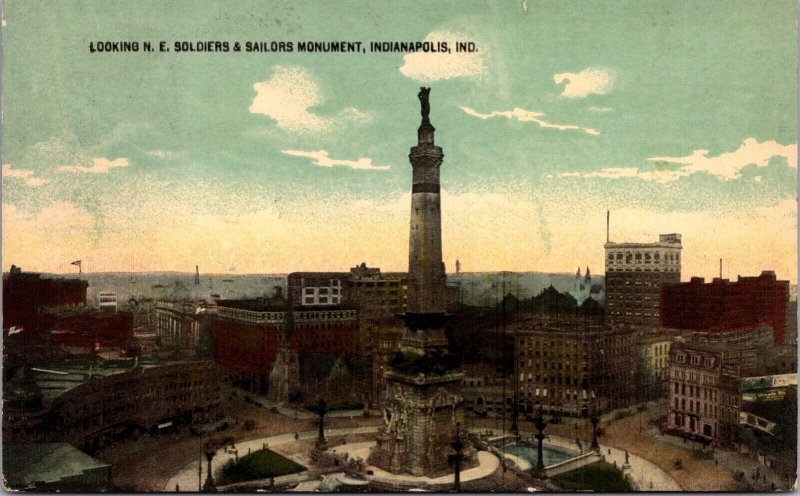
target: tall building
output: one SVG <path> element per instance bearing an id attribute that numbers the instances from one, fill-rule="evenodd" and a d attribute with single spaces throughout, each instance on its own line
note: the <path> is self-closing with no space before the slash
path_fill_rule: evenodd
<path id="1" fill-rule="evenodd" d="M 753 329 L 762 324 L 770 326 L 773 330 L 775 343 L 783 345 L 789 299 L 789 281 L 778 281 L 773 271 L 764 271 L 757 277 L 739 277 L 734 283 L 726 279 L 715 278 L 712 282 L 706 284 L 703 278 L 693 277 L 690 282 L 664 285 L 661 298 L 661 326 L 672 328 L 714 332 L 727 332 L 746 329 Z"/>
<path id="2" fill-rule="evenodd" d="M 662 234 L 656 243 L 624 243 L 606 242 L 605 247 L 606 271 L 605 275 L 606 293 L 606 304 L 605 311 L 607 323 L 611 325 L 626 324 L 641 326 L 659 326 L 660 302 L 660 291 L 663 284 L 680 282 L 681 264 L 680 258 L 681 248 L 681 234 Z"/>
<path id="3" fill-rule="evenodd" d="M 370 454 L 369 463 L 394 473 L 410 473 L 417 476 L 427 476 L 449 472 L 448 456 L 459 425 L 464 426 L 463 398 L 459 395 L 463 376 L 448 349 L 444 328 L 447 319 L 446 306 L 445 272 L 442 258 L 439 172 L 443 157 L 442 149 L 434 144 L 434 128 L 430 122 L 429 88 L 421 88 L 418 95 L 421 105 L 422 122 L 418 130 L 418 145 L 412 148 L 409 156 L 413 170 L 413 180 L 409 248 L 408 303 L 404 317 L 406 327 L 397 352 L 386 375 L 387 389 L 383 407 L 384 413 L 383 424 L 377 437 L 377 444 Z M 470 465 L 472 458 L 467 451 L 465 465 Z"/>

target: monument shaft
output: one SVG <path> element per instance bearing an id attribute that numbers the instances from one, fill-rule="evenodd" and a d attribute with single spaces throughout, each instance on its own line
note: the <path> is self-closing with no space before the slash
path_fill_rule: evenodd
<path id="1" fill-rule="evenodd" d="M 412 148 L 409 157 L 413 170 L 411 215 L 409 245 L 409 253 L 408 300 L 407 313 L 413 315 L 445 313 L 445 272 L 442 260 L 440 182 L 440 168 L 444 155 L 441 148 L 434 144 L 434 129 L 428 118 L 427 92 L 424 87 L 418 94 L 422 103 L 423 119 L 418 131 L 418 145 Z"/>

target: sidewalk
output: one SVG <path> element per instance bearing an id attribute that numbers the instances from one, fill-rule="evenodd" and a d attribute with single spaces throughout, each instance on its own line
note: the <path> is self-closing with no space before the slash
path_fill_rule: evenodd
<path id="1" fill-rule="evenodd" d="M 740 471 L 744 472 L 746 482 L 752 485 L 754 491 L 772 491 L 772 485 L 779 490 L 788 490 L 790 482 L 784 479 L 770 468 L 747 456 L 733 451 L 714 449 L 713 460 L 715 464 L 733 473 Z M 688 456 L 694 456 L 695 452 L 701 451 L 703 447 L 701 443 L 676 437 L 659 433 L 655 428 L 651 435 L 655 439 L 686 451 Z M 757 470 L 758 478 L 754 478 Z"/>
<path id="2" fill-rule="evenodd" d="M 279 414 L 288 418 L 304 420 L 311 419 L 317 419 L 319 415 L 302 408 L 293 408 L 289 406 L 278 404 L 267 399 L 265 396 L 254 393 L 244 391 L 230 387 L 226 392 L 235 392 L 241 396 L 250 398 L 250 402 L 265 408 L 269 410 L 276 409 Z M 363 416 L 364 409 L 359 409 L 355 410 L 345 410 L 333 411 L 326 414 L 326 418 L 355 418 Z"/>
<path id="3" fill-rule="evenodd" d="M 217 451 L 212 462 L 212 471 L 217 474 L 218 469 L 228 461 L 236 458 L 237 454 L 233 452 L 238 449 L 238 456 L 241 457 L 265 447 L 280 445 L 296 441 L 294 432 L 237 442 L 228 449 L 222 449 Z M 173 492 L 178 485 L 181 492 L 197 492 L 207 477 L 207 462 L 203 456 L 202 466 L 197 467 L 201 454 L 198 450 L 198 457 L 185 465 L 168 479 L 161 489 L 166 492 Z M 376 426 L 361 427 L 340 429 L 325 429 L 325 438 L 353 434 L 361 434 L 378 432 Z M 298 432 L 298 440 L 315 439 L 318 434 L 317 430 Z M 304 474 L 308 475 L 305 471 L 298 474 L 293 474 L 295 478 L 302 479 Z"/>
<path id="4" fill-rule="evenodd" d="M 665 492 L 682 491 L 680 485 L 666 472 L 656 465 L 645 459 L 629 453 L 630 475 L 639 491 L 652 491 Z M 600 453 L 608 463 L 616 463 L 620 471 L 625 463 L 625 451 L 604 445 L 600 445 Z M 544 444 L 558 447 L 572 453 L 577 453 L 577 444 L 572 440 L 554 435 L 546 435 Z M 492 429 L 480 429 L 481 433 Z M 586 445 L 582 452 L 586 452 Z"/>

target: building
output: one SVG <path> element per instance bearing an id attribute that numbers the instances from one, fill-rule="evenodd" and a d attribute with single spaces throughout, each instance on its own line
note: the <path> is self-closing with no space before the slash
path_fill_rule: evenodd
<path id="1" fill-rule="evenodd" d="M 585 276 L 581 275 L 580 266 L 577 270 L 575 279 L 568 293 L 575 299 L 578 306 L 582 305 L 586 300 L 590 298 L 603 305 L 605 300 L 605 290 L 603 285 L 593 281 L 591 276 L 589 267 L 587 265 Z"/>
<path id="2" fill-rule="evenodd" d="M 660 293 L 662 285 L 680 282 L 681 270 L 681 234 L 662 234 L 656 243 L 624 243 L 606 242 L 605 247 L 606 269 L 605 273 L 606 295 L 605 313 L 607 322 L 612 325 L 623 324 L 654 327 L 660 324 Z"/>
<path id="3" fill-rule="evenodd" d="M 671 433 L 694 439 L 710 442 L 735 435 L 735 427 L 738 423 L 738 381 L 740 373 L 720 345 L 692 342 L 676 342 L 670 349 L 669 382 L 667 390 L 667 404 L 669 409 L 667 419 L 667 428 Z"/>
<path id="4" fill-rule="evenodd" d="M 690 282 L 667 284 L 663 286 L 661 301 L 661 325 L 665 327 L 721 333 L 745 329 L 753 329 L 762 324 L 770 326 L 774 333 L 774 341 L 778 344 L 783 344 L 784 340 L 789 300 L 789 281 L 778 281 L 773 271 L 763 271 L 758 277 L 738 277 L 736 282 L 717 278 L 706 284 L 703 278 L 693 277 Z"/>
<path id="5" fill-rule="evenodd" d="M 97 300 L 98 310 L 106 312 L 116 312 L 118 308 L 117 301 L 117 297 L 116 293 L 107 291 L 103 291 L 98 294 Z"/>
<path id="6" fill-rule="evenodd" d="M 111 465 L 95 459 L 66 443 L 20 444 L 11 444 L 3 443 L 3 474 L 6 488 L 15 491 L 56 492 L 102 492 L 111 490 Z"/>
<path id="7" fill-rule="evenodd" d="M 129 359 L 104 361 L 72 359 L 50 364 L 45 367 L 19 366 L 8 383 L 11 394 L 4 396 L 3 440 L 12 443 L 67 442 L 90 453 L 118 439 L 137 436 L 144 433 L 157 434 L 162 431 L 215 420 L 219 417 L 220 393 L 219 372 L 211 361 L 168 361 Z M 32 392 L 39 395 L 39 401 L 16 402 L 15 394 L 28 395 Z"/>
<path id="8" fill-rule="evenodd" d="M 174 301 L 167 301 L 163 300 L 155 302 L 155 323 L 157 344 L 162 348 L 192 352 L 197 350 L 201 340 L 202 332 L 210 333 L 211 321 L 216 313 L 216 303 L 211 302 L 186 300 Z"/>
<path id="9" fill-rule="evenodd" d="M 595 415 L 612 409 L 630 406 L 637 399 L 634 388 L 636 367 L 635 358 L 635 346 L 636 334 L 632 328 L 623 326 L 608 328 L 595 321 L 579 318 L 561 316 L 557 318 L 540 318 L 519 322 L 513 332 L 517 357 L 515 373 L 518 380 L 519 399 L 525 412 L 530 413 L 540 408 L 548 414 L 559 416 L 580 416 Z"/>
<path id="10" fill-rule="evenodd" d="M 735 357 L 739 369 L 746 375 L 759 375 L 778 372 L 782 373 L 790 371 L 776 369 L 775 358 L 780 347 L 774 343 L 772 327 L 762 325 L 752 329 L 745 329 L 720 333 L 706 331 L 694 332 L 681 332 L 685 339 L 702 345 L 722 347 L 729 357 Z"/>
<path id="11" fill-rule="evenodd" d="M 636 378 L 636 401 L 639 403 L 661 399 L 665 397 L 668 378 L 669 350 L 673 341 L 679 337 L 678 333 L 656 328 L 639 328 L 636 332 L 637 373 Z"/>
<path id="12" fill-rule="evenodd" d="M 697 440 L 725 445 L 730 445 L 735 441 L 740 423 L 740 413 L 743 407 L 742 378 L 762 375 L 769 367 L 768 363 L 775 345 L 771 341 L 771 328 L 764 326 L 754 332 L 728 333 L 721 335 L 713 333 L 697 333 L 675 341 L 670 350 L 667 396 L 669 410 L 666 427 L 671 433 Z"/>
<path id="13" fill-rule="evenodd" d="M 368 402 L 375 405 L 381 403 L 386 384 L 385 374 L 402 336 L 403 324 L 398 316 L 406 312 L 408 283 L 406 273 L 381 273 L 379 268 L 370 268 L 363 263 L 350 269 L 347 294 L 348 302 L 358 309 L 359 321 L 356 342 L 356 372 L 361 375 L 370 386 Z"/>
<path id="14" fill-rule="evenodd" d="M 214 348 L 215 361 L 229 372 L 234 384 L 245 389 L 263 394 L 268 391 L 269 379 L 279 349 L 284 327 L 291 324 L 291 347 L 298 352 L 301 361 L 311 358 L 311 354 L 352 359 L 355 353 L 355 336 L 358 324 L 358 314 L 357 309 L 337 307 L 320 308 L 313 304 L 309 310 L 287 311 L 286 304 L 262 299 L 250 300 L 221 300 L 217 302 L 217 315 L 213 322 Z"/>
<path id="15" fill-rule="evenodd" d="M 47 330 L 48 323 L 44 315 L 49 312 L 67 309 L 81 309 L 86 307 L 86 297 L 88 282 L 81 279 L 69 279 L 45 277 L 38 273 L 23 272 L 19 267 L 12 266 L 10 272 L 3 275 L 3 328 L 8 329 L 14 327 L 29 332 L 39 332 Z"/>
<path id="16" fill-rule="evenodd" d="M 104 312 L 93 309 L 67 309 L 49 312 L 42 315 L 42 321 L 49 334 L 54 337 L 57 344 L 68 347 L 81 349 L 85 351 L 98 351 L 111 348 L 126 350 L 133 344 L 133 314 L 129 312 Z"/>
<path id="17" fill-rule="evenodd" d="M 350 274 L 342 272 L 296 272 L 288 275 L 287 280 L 287 291 L 293 307 L 313 307 L 337 305 L 343 304 L 345 300 L 345 292 Z"/>

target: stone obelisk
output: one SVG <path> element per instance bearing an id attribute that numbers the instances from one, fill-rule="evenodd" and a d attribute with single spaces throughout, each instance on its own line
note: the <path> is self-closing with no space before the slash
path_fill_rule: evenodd
<path id="1" fill-rule="evenodd" d="M 405 321 L 406 329 L 386 375 L 387 385 L 383 416 L 384 422 L 377 439 L 377 444 L 370 456 L 369 463 L 391 472 L 430 476 L 449 472 L 448 458 L 452 453 L 451 443 L 456 434 L 457 424 L 464 424 L 463 399 L 460 395 L 460 385 L 463 377 L 453 356 L 448 354 L 448 344 L 444 331 L 446 322 L 445 271 L 442 257 L 440 188 L 439 173 L 444 155 L 441 148 L 434 144 L 434 128 L 430 121 L 429 88 L 421 88 L 418 95 L 421 105 L 422 121 L 418 129 L 418 145 L 411 148 L 409 156 L 413 171 L 409 249 L 408 298 L 406 313 L 401 316 Z M 467 466 L 473 458 L 467 449 L 464 454 Z"/>

